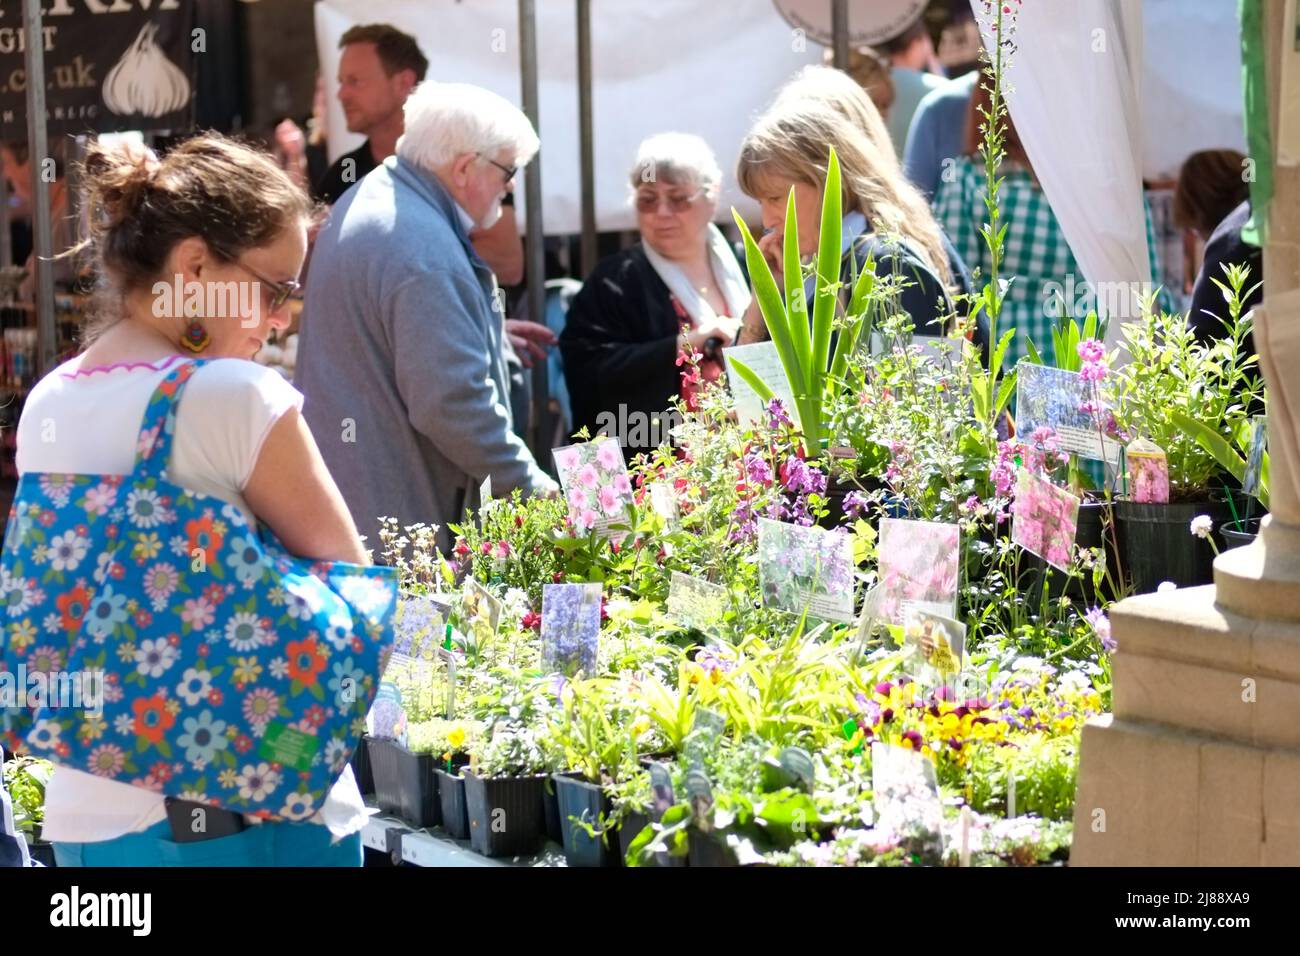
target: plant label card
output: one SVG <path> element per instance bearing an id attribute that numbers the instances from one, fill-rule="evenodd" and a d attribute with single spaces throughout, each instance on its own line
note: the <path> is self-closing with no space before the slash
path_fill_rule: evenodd
<path id="1" fill-rule="evenodd" d="M 413 659 L 431 660 L 444 635 L 446 618 L 451 606 L 444 600 L 434 595 L 403 594 L 394 617 L 394 628 L 396 637 L 393 653 L 394 657 L 402 656 Z"/>
<path id="2" fill-rule="evenodd" d="M 1259 497 L 1262 489 L 1261 478 L 1262 480 L 1263 458 L 1267 450 L 1267 424 L 1265 416 L 1255 416 L 1252 420 L 1248 454 L 1242 482 L 1242 490 L 1245 495 Z"/>
<path id="3" fill-rule="evenodd" d="M 675 796 L 671 773 L 666 765 L 657 761 L 649 763 L 648 769 L 650 778 L 652 797 L 652 818 L 656 823 L 675 803 Z"/>
<path id="4" fill-rule="evenodd" d="M 467 643 L 479 651 L 496 636 L 502 609 L 501 601 L 472 577 L 466 579 L 462 595 L 462 623 L 466 630 Z"/>
<path id="5" fill-rule="evenodd" d="M 1121 444 L 1104 436 L 1093 413 L 1088 410 L 1088 405 L 1096 400 L 1093 386 L 1077 372 L 1022 361 L 1017 365 L 1016 406 L 1016 434 L 1026 441 L 1040 426 L 1052 429 L 1061 450 L 1118 467 Z"/>
<path id="6" fill-rule="evenodd" d="M 797 404 L 775 344 L 769 340 L 745 345 L 733 346 L 724 350 L 724 359 L 737 358 L 771 389 L 774 396 L 780 400 L 793 420 L 797 417 Z M 738 424 L 743 428 L 766 423 L 768 415 L 767 404 L 734 370 L 729 370 L 728 379 L 735 401 Z"/>
<path id="7" fill-rule="evenodd" d="M 1072 548 L 1075 540 L 1080 499 L 1074 495 L 1043 477 L 1022 468 L 1017 471 L 1016 493 L 1010 509 L 1013 515 L 1012 530 L 1012 541 L 1059 569 L 1067 572 L 1072 556 Z"/>
<path id="8" fill-rule="evenodd" d="M 381 680 L 375 698 L 372 703 L 367 723 L 370 735 L 377 738 L 400 739 L 405 730 L 406 716 L 403 706 L 401 691 L 392 681 Z"/>
<path id="9" fill-rule="evenodd" d="M 903 646 L 910 651 L 917 671 L 913 676 L 929 686 L 942 686 L 960 673 L 964 665 L 966 625 L 960 621 L 913 608 L 906 615 L 903 632 Z"/>
<path id="10" fill-rule="evenodd" d="M 878 619 L 885 624 L 902 625 L 907 610 L 915 608 L 950 617 L 955 617 L 958 587 L 960 528 L 958 524 L 884 517 L 880 524 L 877 611 Z"/>
<path id="11" fill-rule="evenodd" d="M 918 823 L 927 833 L 928 843 L 937 844 L 937 852 L 942 853 L 942 836 L 943 814 L 933 762 L 921 753 L 905 747 L 891 745 L 876 741 L 871 746 L 873 802 L 877 826 L 901 833 L 913 831 Z"/>
<path id="12" fill-rule="evenodd" d="M 1125 447 L 1125 460 L 1127 464 L 1128 490 L 1131 500 L 1137 503 L 1169 503 L 1169 478 L 1167 457 L 1165 451 L 1153 442 L 1145 439 L 1138 439 Z"/>
<path id="13" fill-rule="evenodd" d="M 680 526 L 680 511 L 676 495 L 673 487 L 670 483 L 663 481 L 647 482 L 646 491 L 652 511 L 662 517 L 668 530 L 677 530 Z"/>
<path id="14" fill-rule="evenodd" d="M 480 515 L 484 516 L 488 513 L 493 502 L 492 489 L 492 480 L 490 474 L 484 480 L 480 487 L 480 503 L 479 507 Z"/>
<path id="15" fill-rule="evenodd" d="M 622 536 L 625 532 L 611 530 L 614 525 L 630 525 L 629 507 L 633 501 L 633 489 L 628 475 L 621 445 L 616 439 L 602 436 L 590 441 L 553 449 L 561 484 L 565 492 L 570 518 L 576 528 L 585 531 L 594 530 L 603 537 Z"/>
<path id="16" fill-rule="evenodd" d="M 447 664 L 447 685 L 444 709 L 444 717 L 449 720 L 454 719 L 455 713 L 455 693 L 457 666 L 454 650 L 440 646 L 437 651 L 437 656 Z"/>
<path id="17" fill-rule="evenodd" d="M 713 584 L 702 579 L 674 571 L 671 576 L 669 593 L 666 606 L 668 614 L 684 625 L 702 632 L 708 631 L 720 622 L 725 612 L 727 603 L 727 590 L 724 586 Z"/>
<path id="18" fill-rule="evenodd" d="M 873 636 L 880 621 L 880 590 L 878 585 L 869 588 L 864 597 L 862 609 L 859 615 L 856 636 L 859 653 L 863 653 L 867 645 Z"/>
<path id="19" fill-rule="evenodd" d="M 565 583 L 543 585 L 541 637 L 542 649 L 541 663 L 544 670 L 559 672 L 571 677 L 579 670 L 589 676 L 596 674 L 601 611 L 602 586 L 598 583 Z"/>
<path id="20" fill-rule="evenodd" d="M 854 617 L 854 585 L 855 567 L 852 536 L 839 532 L 758 518 L 758 554 L 760 585 L 765 605 L 781 608 L 797 615 L 805 613 L 824 620 L 851 622 Z"/>

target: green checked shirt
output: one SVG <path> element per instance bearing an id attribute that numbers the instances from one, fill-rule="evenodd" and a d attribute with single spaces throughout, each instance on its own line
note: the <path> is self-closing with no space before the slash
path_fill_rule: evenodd
<path id="1" fill-rule="evenodd" d="M 1067 314 L 1072 313 L 1083 292 L 1084 277 L 1041 187 L 1035 183 L 1027 169 L 1007 167 L 998 198 L 1006 231 L 1000 276 L 1015 278 L 1004 298 L 998 324 L 998 336 L 1011 327 L 1017 329 L 1002 366 L 1009 369 L 1028 354 L 1027 340 L 1031 340 L 1047 361 L 1051 360 L 1052 328 L 1057 321 L 1046 284 L 1056 282 L 1068 299 L 1067 276 L 1074 276 L 1073 301 L 1066 303 Z M 957 157 L 952 176 L 943 177 L 934 200 L 935 216 L 971 270 L 979 268 L 979 283 L 987 282 L 991 264 L 989 250 L 979 230 L 988 217 L 984 202 L 986 192 L 984 168 L 970 157 Z M 1158 275 L 1150 207 L 1146 208 L 1146 232 L 1153 276 Z"/>

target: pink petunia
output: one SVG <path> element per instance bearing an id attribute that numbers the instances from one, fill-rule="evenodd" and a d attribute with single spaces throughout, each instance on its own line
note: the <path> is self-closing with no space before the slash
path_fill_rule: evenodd
<path id="1" fill-rule="evenodd" d="M 632 487 L 628 476 L 624 473 L 619 473 L 615 478 L 613 482 L 613 488 L 620 496 L 627 497 L 632 494 Z"/>
<path id="2" fill-rule="evenodd" d="M 596 524 L 598 520 L 598 516 L 596 512 L 588 509 L 583 511 L 579 517 L 578 522 L 581 527 L 588 530 L 592 529 Z"/>
<path id="3" fill-rule="evenodd" d="M 575 511 L 580 511 L 584 509 L 588 506 L 589 498 L 589 492 L 584 488 L 575 486 L 568 491 L 567 500 L 570 507 Z"/>
<path id="4" fill-rule="evenodd" d="M 619 444 L 612 440 L 606 440 L 598 443 L 596 458 L 601 467 L 607 471 L 621 470 L 623 461 Z"/>
<path id="5" fill-rule="evenodd" d="M 578 452 L 572 448 L 555 450 L 555 458 L 558 469 L 562 472 L 568 472 L 573 470 L 578 463 L 579 457 Z"/>
<path id="6" fill-rule="evenodd" d="M 607 516 L 612 516 L 618 514 L 621 509 L 621 500 L 618 494 L 612 486 L 606 486 L 600 490 L 598 497 L 601 508 Z"/>
<path id="7" fill-rule="evenodd" d="M 596 488 L 599 483 L 599 472 L 593 465 L 587 464 L 579 471 L 577 476 L 580 483 L 587 488 Z"/>

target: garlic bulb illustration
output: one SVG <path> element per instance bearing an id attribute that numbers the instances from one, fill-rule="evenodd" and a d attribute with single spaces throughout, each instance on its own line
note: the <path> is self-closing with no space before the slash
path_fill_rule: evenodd
<path id="1" fill-rule="evenodd" d="M 102 97 L 109 110 L 120 115 L 140 114 L 152 118 L 160 117 L 182 108 L 189 101 L 191 90 L 189 79 L 181 69 L 171 62 L 155 40 L 158 28 L 154 23 L 148 23 L 109 72 L 103 86 Z"/>

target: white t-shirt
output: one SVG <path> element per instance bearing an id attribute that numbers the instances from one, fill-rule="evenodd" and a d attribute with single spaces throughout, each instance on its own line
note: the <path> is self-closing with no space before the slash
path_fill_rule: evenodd
<path id="1" fill-rule="evenodd" d="M 16 463 L 19 473 L 34 472 L 98 474 L 126 474 L 133 469 L 140 426 L 148 401 L 159 384 L 183 357 L 179 355 L 156 362 L 83 367 L 81 356 L 68 361 L 37 383 L 26 401 L 18 427 Z M 169 477 L 178 484 L 218 498 L 241 509 L 252 525 L 255 518 L 241 494 L 251 475 L 265 437 L 278 419 L 292 407 L 301 411 L 303 396 L 276 371 L 243 359 L 220 359 L 207 362 L 189 381 L 179 407 Z M 97 842 L 144 830 L 166 818 L 163 795 L 65 767 L 57 767 L 47 789 L 43 839 L 61 842 Z M 346 768 L 315 819 L 340 836 L 360 830 L 367 814 L 350 767 Z"/>

